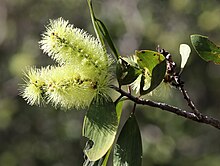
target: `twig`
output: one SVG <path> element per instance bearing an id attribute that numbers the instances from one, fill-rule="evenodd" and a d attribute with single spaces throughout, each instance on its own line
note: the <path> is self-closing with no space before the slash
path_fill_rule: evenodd
<path id="1" fill-rule="evenodd" d="M 198 119 L 202 119 L 202 115 L 195 106 L 193 102 L 190 98 L 187 92 L 184 88 L 184 83 L 180 78 L 180 73 L 176 71 L 176 64 L 172 59 L 172 55 L 167 51 L 158 47 L 157 49 L 159 53 L 163 54 L 166 58 L 167 62 L 167 71 L 166 75 L 164 79 L 165 79 L 164 81 L 169 83 L 174 86 L 178 89 L 180 90 L 183 95 L 184 99 L 187 101 L 188 105 L 192 110 L 194 114 Z"/>
<path id="2" fill-rule="evenodd" d="M 184 87 L 184 83 L 182 80 L 181 82 L 180 75 L 177 75 L 173 77 L 173 78 L 175 82 L 174 85 L 175 83 L 176 88 L 178 88 L 181 92 L 182 93 L 185 100 L 187 101 L 188 105 L 192 110 L 199 120 L 200 119 L 202 118 L 202 115 L 196 107 L 193 102 L 190 98 L 187 92 Z"/>
<path id="3" fill-rule="evenodd" d="M 117 104 L 123 96 L 124 95 L 120 95 L 115 101 L 114 103 Z"/>
<path id="4" fill-rule="evenodd" d="M 132 111 L 133 115 L 135 112 L 137 103 L 134 103 L 133 109 Z"/>
<path id="5" fill-rule="evenodd" d="M 130 94 L 117 87 L 113 85 L 110 87 L 115 90 L 121 94 L 121 95 L 125 96 L 137 104 L 146 105 L 153 107 L 159 108 L 165 111 L 170 112 L 171 112 L 178 115 L 197 122 L 207 124 L 212 126 L 218 129 L 220 129 L 220 121 L 212 117 L 204 115 L 201 112 L 200 114 L 201 118 L 197 118 L 199 117 L 193 112 L 188 112 L 179 108 L 169 105 L 165 103 L 161 103 L 153 101 L 140 98 L 133 96 Z"/>
<path id="6" fill-rule="evenodd" d="M 201 119 L 202 117 L 202 115 L 195 106 L 193 102 L 190 98 L 186 90 L 185 90 L 183 85 L 179 87 L 179 88 L 183 95 L 185 100 L 187 101 L 188 105 L 193 111 L 198 118 Z"/>

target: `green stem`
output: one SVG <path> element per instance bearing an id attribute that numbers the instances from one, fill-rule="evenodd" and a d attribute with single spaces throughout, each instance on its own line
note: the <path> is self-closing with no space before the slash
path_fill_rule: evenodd
<path id="1" fill-rule="evenodd" d="M 92 21 L 93 26 L 97 37 L 99 41 L 102 45 L 104 50 L 106 51 L 104 41 L 102 37 L 100 37 L 101 33 L 98 26 L 96 22 L 96 18 L 94 13 L 92 4 L 92 0 L 87 0 L 89 6 L 90 14 Z"/>

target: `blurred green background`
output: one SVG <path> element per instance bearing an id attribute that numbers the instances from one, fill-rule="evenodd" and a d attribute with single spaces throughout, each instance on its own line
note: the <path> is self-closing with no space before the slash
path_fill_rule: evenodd
<path id="1" fill-rule="evenodd" d="M 22 84 L 23 70 L 28 66 L 44 66 L 54 63 L 39 49 L 38 42 L 43 31 L 49 19 L 61 17 L 68 20 L 77 27 L 82 28 L 94 35 L 86 0 L 0 0 L 0 7 L 0 166 L 82 166 L 83 158 L 82 151 L 84 144 L 81 134 L 82 123 L 85 111 L 66 111 L 56 110 L 50 106 L 45 107 L 29 106 L 19 95 L 18 84 Z M 94 7 L 96 14 L 107 26 L 117 47 L 123 55 L 132 55 L 136 49 L 148 49 L 155 50 L 158 44 L 170 52 L 178 65 L 180 61 L 179 54 L 179 45 L 184 42 L 191 46 L 189 36 L 196 33 L 208 36 L 220 46 L 220 1 L 216 0 L 180 0 L 94 0 Z M 144 153 L 143 160 L 143 166 L 220 166 L 220 131 L 212 127 L 194 122 L 154 108 L 139 106 L 137 112 L 137 116 L 141 129 Z M 201 112 L 220 119 L 220 104 L 219 100 L 220 94 L 220 67 L 203 61 L 202 61 L 193 50 L 191 56 L 182 75 L 186 87 Z M 180 93 L 172 88 L 169 95 L 160 94 L 156 99 L 189 110 Z M 124 116 L 127 116 L 126 112 L 131 110 L 129 103 L 125 108 Z"/>

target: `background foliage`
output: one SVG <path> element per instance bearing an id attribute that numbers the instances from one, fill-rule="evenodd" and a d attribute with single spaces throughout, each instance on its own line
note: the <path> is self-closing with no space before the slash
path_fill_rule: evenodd
<path id="1" fill-rule="evenodd" d="M 94 35 L 87 4 L 85 0 L 0 0 L 0 7 L 0 122 L 0 165 L 14 166 L 18 165 L 27 166 L 60 166 L 81 165 L 83 158 L 82 150 L 85 142 L 81 137 L 81 129 L 84 111 L 72 111 L 64 112 L 48 106 L 44 107 L 29 106 L 18 94 L 18 84 L 23 82 L 20 78 L 26 65 L 44 65 L 51 64 L 51 60 L 39 50 L 38 41 L 43 30 L 49 19 L 57 18 L 61 16 L 75 25 L 86 30 Z M 153 1 L 147 0 L 94 0 L 94 9 L 97 15 L 106 25 L 122 55 L 132 55 L 135 49 L 155 49 L 158 44 L 172 54 L 175 61 L 179 64 L 179 43 L 186 43 L 191 45 L 189 35 L 196 33 L 207 36 L 220 46 L 220 21 L 218 17 L 220 13 L 220 2 L 216 0 L 203 1 L 197 0 L 192 1 L 188 0 L 157 0 Z M 220 132 L 215 128 L 187 120 L 165 112 L 148 107 L 137 107 L 137 119 L 141 128 L 144 155 L 143 160 L 143 165 L 156 166 L 182 166 L 186 165 L 199 166 L 218 166 L 220 161 Z M 220 119 L 219 106 L 220 84 L 220 70 L 219 66 L 207 63 L 201 59 L 193 51 L 181 77 L 186 83 L 186 88 L 198 107 L 203 113 L 208 114 Z M 182 97 L 176 90 L 172 89 L 172 95 L 163 95 L 154 98 L 183 108 L 188 109 Z M 124 113 L 131 110 L 129 103 Z"/>

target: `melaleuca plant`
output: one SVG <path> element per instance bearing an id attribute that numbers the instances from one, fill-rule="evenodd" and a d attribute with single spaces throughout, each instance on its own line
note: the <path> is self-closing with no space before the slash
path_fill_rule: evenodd
<path id="1" fill-rule="evenodd" d="M 111 77 L 110 65 L 112 63 L 110 58 L 97 40 L 86 32 L 80 29 L 74 27 L 62 18 L 55 20 L 50 20 L 49 24 L 42 36 L 42 40 L 39 42 L 41 50 L 49 56 L 59 64 L 40 68 L 42 69 L 33 68 L 29 69 L 26 74 L 26 83 L 22 95 L 27 102 L 31 105 L 35 104 L 39 105 L 42 103 L 52 103 L 55 107 L 59 106 L 66 109 L 75 108 L 79 109 L 82 108 L 89 107 L 93 99 L 98 100 L 99 97 L 107 95 L 108 90 Z"/>
<path id="2" fill-rule="evenodd" d="M 51 104 L 56 108 L 61 108 L 65 110 L 83 109 L 87 111 L 84 119 L 82 135 L 88 138 L 84 151 L 85 157 L 84 166 L 106 166 L 111 151 L 113 151 L 113 166 L 141 166 L 142 162 L 142 149 L 141 134 L 135 114 L 135 109 L 137 104 L 146 105 L 159 108 L 198 122 L 209 124 L 220 129 L 220 122 L 212 117 L 206 116 L 199 112 L 190 98 L 184 87 L 184 83 L 181 78 L 181 74 L 190 54 L 191 50 L 189 46 L 185 44 L 181 44 L 179 49 L 182 60 L 179 68 L 173 60 L 171 54 L 167 51 L 158 47 L 156 51 L 150 50 L 136 50 L 133 55 L 125 57 L 118 52 L 103 22 L 96 18 L 92 6 L 91 0 L 88 1 L 91 17 L 97 38 L 90 35 L 85 31 L 75 27 L 61 17 L 55 20 L 50 20 L 39 44 L 44 53 L 53 59 L 56 63 L 50 66 L 38 68 L 34 67 L 29 68 L 25 73 L 25 82 L 21 88 L 21 96 L 31 105 L 40 105 Z M 142 98 L 142 96 L 157 93 L 162 93 L 169 87 L 173 87 L 180 90 L 191 111 L 186 111 L 165 103 L 161 103 Z M 219 48 L 206 37 L 199 35 L 192 35 L 191 40 L 194 47 L 200 56 L 207 61 L 212 61 L 216 63 L 220 63 Z M 133 102 L 135 106 L 130 109 L 130 116 L 126 121 L 121 131 L 117 131 L 121 119 L 123 104 L 128 100 Z M 117 91 L 119 95 L 115 101 L 111 98 L 110 89 Z M 121 88 L 127 86 L 128 92 Z M 107 53 L 107 45 L 111 52 Z M 119 138 L 115 141 L 117 132 Z"/>

